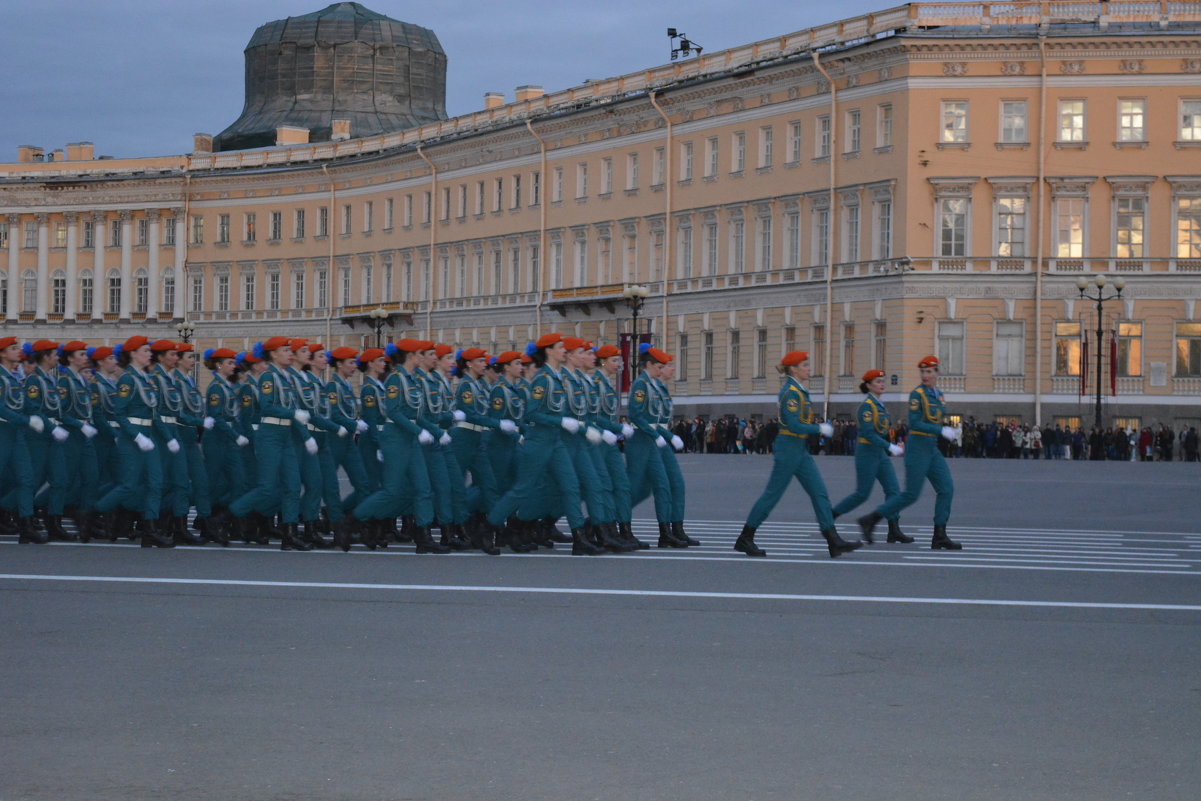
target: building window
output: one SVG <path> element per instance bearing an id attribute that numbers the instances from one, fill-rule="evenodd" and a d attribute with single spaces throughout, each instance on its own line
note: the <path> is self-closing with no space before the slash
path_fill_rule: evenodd
<path id="1" fill-rule="evenodd" d="M 715 178 L 718 172 L 719 154 L 718 137 L 709 137 L 706 141 L 704 178 Z"/>
<path id="2" fill-rule="evenodd" d="M 846 118 L 847 136 L 847 146 L 844 152 L 851 153 L 858 153 L 861 148 L 861 111 L 858 109 L 854 109 L 847 112 Z"/>
<path id="3" fill-rule="evenodd" d="M 948 375 L 965 375 L 964 349 L 965 325 L 962 321 L 942 321 L 937 324 L 937 348 L 941 371 Z"/>
<path id="4" fill-rule="evenodd" d="M 343 236 L 350 236 L 352 229 L 352 208 L 351 204 L 343 204 L 341 212 L 340 234 Z M 427 191 L 426 196 L 426 212 L 423 222 L 429 222 L 429 194 Z"/>
<path id="5" fill-rule="evenodd" d="M 510 208 L 514 210 L 520 209 L 522 200 L 521 197 L 522 191 L 521 178 L 521 174 L 513 174 L 511 182 L 511 187 Z"/>
<path id="6" fill-rule="evenodd" d="M 713 370 L 714 346 L 714 336 L 712 331 L 707 331 L 702 333 L 702 340 L 701 369 L 700 380 L 705 381 L 712 380 Z"/>
<path id="7" fill-rule="evenodd" d="M 678 251 L 677 258 L 677 278 L 688 278 L 692 276 L 693 254 L 693 234 L 691 226 L 679 226 L 677 234 Z"/>
<path id="8" fill-rule="evenodd" d="M 53 242 L 53 247 L 58 248 L 65 248 L 67 243 L 67 225 L 63 222 L 56 222 L 54 227 Z M 139 237 L 143 233 L 142 229 L 146 220 L 139 220 Z M 145 241 L 143 240 L 138 243 L 145 246 Z"/>
<path id="9" fill-rule="evenodd" d="M 134 305 L 133 312 L 139 314 L 146 314 L 148 310 L 149 286 L 149 282 L 148 275 L 145 269 L 139 269 L 134 276 Z"/>
<path id="10" fill-rule="evenodd" d="M 281 280 L 279 272 L 273 272 L 268 274 L 268 308 L 271 310 L 279 310 L 281 303 Z"/>
<path id="11" fill-rule="evenodd" d="M 119 314 L 121 310 L 121 298 L 122 290 L 120 273 L 114 270 L 110 272 L 107 278 L 107 304 L 106 313 L 114 315 Z M 26 289 L 28 294 L 28 281 Z M 31 307 L 28 311 L 32 311 Z"/>
<path id="12" fill-rule="evenodd" d="M 746 145 L 744 132 L 735 132 L 732 137 L 732 152 L 731 173 L 742 173 L 745 168 Z"/>
<path id="13" fill-rule="evenodd" d="M 791 121 L 788 125 L 788 139 L 787 143 L 788 153 L 787 163 L 792 164 L 797 164 L 801 161 L 802 143 L 802 124 L 798 121 Z"/>
<path id="14" fill-rule="evenodd" d="M 968 143 L 968 101 L 943 101 L 941 105 L 941 130 L 940 141 L 944 143 Z"/>
<path id="15" fill-rule="evenodd" d="M 230 241 L 230 215 L 226 214 L 219 214 L 218 220 L 217 244 L 228 244 Z M 253 215 L 247 215 L 248 224 L 246 241 L 253 241 Z"/>
<path id="16" fill-rule="evenodd" d="M 177 241 L 177 219 L 173 217 L 163 219 L 163 244 L 166 246 L 175 246 Z M 89 244 L 84 246 L 91 247 L 90 230 L 84 238 Z M 90 225 L 90 223 L 85 223 L 85 232 Z"/>
<path id="17" fill-rule="evenodd" d="M 422 195 L 422 200 L 421 221 L 423 225 L 428 225 L 432 222 L 433 208 L 433 201 L 432 192 L 426 190 Z M 349 217 L 345 221 L 349 226 Z"/>
<path id="18" fill-rule="evenodd" d="M 882 200 L 875 203 L 876 217 L 876 233 L 875 242 L 876 258 L 889 260 L 892 256 L 892 200 Z"/>
<path id="19" fill-rule="evenodd" d="M 552 178 L 552 203 L 561 203 L 563 198 L 563 170 L 560 166 L 553 169 Z"/>
<path id="20" fill-rule="evenodd" d="M 1194 259 L 1201 258 L 1201 197 L 1179 197 L 1176 202 L 1176 258 Z"/>
<path id="21" fill-rule="evenodd" d="M 939 203 L 939 243 L 938 254 L 943 257 L 964 257 L 967 252 L 968 217 L 970 208 L 969 200 L 965 198 L 940 198 Z"/>
<path id="22" fill-rule="evenodd" d="M 680 148 L 680 181 L 691 181 L 693 177 L 693 162 L 694 148 L 692 142 L 682 142 Z"/>
<path id="23" fill-rule="evenodd" d="M 51 292 L 50 313 L 60 315 L 65 314 L 66 300 L 66 278 L 64 273 L 60 271 L 56 271 L 51 278 Z"/>
<path id="24" fill-rule="evenodd" d="M 715 275 L 718 271 L 718 227 L 716 223 L 707 223 L 704 227 L 703 271 L 705 275 Z"/>
<path id="25" fill-rule="evenodd" d="M 139 218 L 137 222 L 136 231 L 136 244 L 140 247 L 147 247 L 149 239 L 149 220 L 145 218 Z M 56 226 L 55 247 L 65 247 L 66 243 L 66 226 L 61 224 Z"/>
<path id="26" fill-rule="evenodd" d="M 36 248 L 38 243 L 38 227 L 36 222 L 26 222 L 24 225 L 24 240 L 23 247 L 29 249 Z"/>
<path id="27" fill-rule="evenodd" d="M 340 282 L 340 302 L 343 306 L 348 305 L 351 298 L 351 276 L 349 267 L 342 267 L 339 272 Z"/>
<path id="28" fill-rule="evenodd" d="M 656 147 L 653 152 L 652 171 L 652 186 L 660 186 L 664 183 L 665 165 L 665 152 L 663 147 Z"/>
<path id="29" fill-rule="evenodd" d="M 817 324 L 812 327 L 813 337 L 813 351 L 810 355 L 810 360 L 813 368 L 812 375 L 817 376 L 824 376 L 825 372 L 825 361 L 826 329 L 824 324 Z"/>
<path id="30" fill-rule="evenodd" d="M 728 347 L 729 358 L 727 374 L 728 379 L 734 380 L 740 378 L 740 331 L 732 329 L 729 333 L 729 349 Z"/>
<path id="31" fill-rule="evenodd" d="M 1064 197 L 1055 199 L 1055 218 L 1056 232 L 1055 253 L 1058 258 L 1082 258 L 1086 217 L 1085 210 L 1086 199 L 1082 197 Z"/>
<path id="32" fill-rule="evenodd" d="M 465 297 L 467 293 L 466 256 L 465 252 L 458 252 L 456 259 L 456 287 L 458 296 Z"/>
<path id="33" fill-rule="evenodd" d="M 1024 144 L 1028 142 L 1027 135 L 1027 102 L 1023 100 L 1001 101 L 1001 122 L 1000 139 L 1001 143 L 1018 144 Z"/>
<path id="34" fill-rule="evenodd" d="M 230 280 L 228 275 L 221 275 L 217 277 L 217 311 L 224 312 L 229 311 L 230 305 Z"/>
<path id="35" fill-rule="evenodd" d="M 370 264 L 363 264 L 361 270 L 361 303 L 365 305 L 373 303 L 373 293 L 374 275 L 373 266 Z"/>
<path id="36" fill-rule="evenodd" d="M 660 280 L 663 276 L 664 250 L 664 233 L 661 231 L 653 231 L 652 238 L 651 280 Z"/>
<path id="37" fill-rule="evenodd" d="M 551 258 L 552 264 L 551 289 L 563 288 L 563 245 L 561 241 L 554 241 L 551 245 Z"/>
<path id="38" fill-rule="evenodd" d="M 845 376 L 851 376 L 855 374 L 855 325 L 852 323 L 844 323 L 842 327 L 842 358 L 841 371 L 840 375 Z"/>
<path id="39" fill-rule="evenodd" d="M 123 242 L 123 236 L 124 220 L 117 219 L 112 221 L 111 226 L 110 242 L 109 247 L 121 247 Z"/>
<path id="40" fill-rule="evenodd" d="M 759 134 L 759 168 L 767 168 L 772 166 L 773 162 L 773 141 L 774 131 L 772 126 L 761 126 Z"/>
<path id="41" fill-rule="evenodd" d="M 829 243 L 828 239 L 829 225 L 829 209 L 816 209 L 813 213 L 813 220 L 814 232 L 813 241 L 814 265 L 824 265 L 828 263 L 829 255 Z"/>
<path id="42" fill-rule="evenodd" d="M 828 157 L 830 155 L 831 139 L 831 134 L 830 119 L 829 115 L 819 115 L 816 122 L 817 128 L 817 134 L 815 138 L 815 143 L 816 147 L 815 154 L 818 158 Z"/>
<path id="43" fill-rule="evenodd" d="M 191 244 L 196 245 L 204 244 L 204 219 L 200 216 L 193 216 L 191 219 Z"/>
<path id="44" fill-rule="evenodd" d="M 363 233 L 369 233 L 373 231 L 374 217 L 374 205 L 373 201 L 364 201 L 363 206 Z M 274 236 L 271 238 L 275 239 L 279 237 Z M 448 193 L 449 189 L 444 190 Z"/>
<path id="45" fill-rule="evenodd" d="M 84 249 L 90 249 L 94 248 L 95 226 L 91 220 L 82 222 L 82 243 L 81 247 Z M 0 248 L 7 248 L 8 240 L 8 229 L 6 223 L 0 223 Z M 174 244 L 174 240 L 172 235 L 172 240 L 166 244 Z"/>
<path id="46" fill-rule="evenodd" d="M 504 189 L 503 178 L 495 178 L 493 181 L 493 189 L 492 212 L 500 212 L 504 206 Z M 450 214 L 448 208 L 444 213 L 446 215 Z M 449 196 L 447 196 L 447 206 L 449 203 Z"/>
<path id="47" fill-rule="evenodd" d="M 783 354 L 796 350 L 796 328 L 793 326 L 786 326 L 783 330 Z"/>
<path id="48" fill-rule="evenodd" d="M 282 211 L 272 211 L 270 214 L 270 241 L 278 241 L 282 239 Z"/>
<path id="49" fill-rule="evenodd" d="M 1141 197 L 1119 197 L 1115 198 L 1115 250 L 1114 255 L 1118 258 L 1142 258 L 1144 254 L 1144 239 L 1146 200 Z"/>
<path id="50" fill-rule="evenodd" d="M 1022 197 L 1001 197 L 996 199 L 996 256 L 1019 258 L 1025 256 L 1027 199 Z"/>
<path id="51" fill-rule="evenodd" d="M 786 236 L 785 243 L 786 249 L 784 267 L 795 268 L 800 267 L 800 249 L 801 245 L 800 224 L 800 212 L 789 212 L 786 216 Z"/>
<path id="52" fill-rule="evenodd" d="M 1201 100 L 1190 99 L 1180 101 L 1180 117 L 1181 121 L 1179 135 L 1181 141 L 1201 141 Z"/>
<path id="53" fill-rule="evenodd" d="M 772 217 L 764 216 L 757 219 L 757 226 L 756 269 L 760 271 L 770 270 L 772 266 L 772 256 L 773 232 Z"/>
<path id="54" fill-rule="evenodd" d="M 678 354 L 676 378 L 677 382 L 683 382 L 688 380 L 689 350 L 689 339 L 687 334 L 679 333 L 677 336 L 677 348 L 676 353 Z"/>
<path id="55" fill-rule="evenodd" d="M 1192 322 L 1186 323 L 1181 322 L 1176 324 L 1175 347 L 1176 358 L 1175 363 L 1175 375 L 1179 377 L 1201 377 L 1201 323 Z"/>
<path id="56" fill-rule="evenodd" d="M 80 273 L 79 280 L 79 311 L 82 315 L 91 316 L 94 309 L 94 280 L 92 272 L 86 270 Z"/>
<path id="57" fill-rule="evenodd" d="M 883 321 L 877 321 L 873 323 L 873 367 L 882 371 L 886 371 L 887 335 L 887 322 Z"/>
<path id="58" fill-rule="evenodd" d="M 639 183 L 639 157 L 637 153 L 629 153 L 627 156 L 627 173 L 626 190 L 634 190 L 638 189 Z"/>
<path id="59" fill-rule="evenodd" d="M 326 205 L 318 208 L 318 220 L 316 236 L 320 238 L 327 237 L 329 228 L 329 209 Z"/>
<path id="60" fill-rule="evenodd" d="M 1117 353 L 1117 375 L 1124 377 L 1138 377 L 1142 375 L 1142 322 L 1118 322 Z"/>
<path id="61" fill-rule="evenodd" d="M 293 307 L 296 309 L 302 309 L 306 307 L 305 298 L 305 273 L 302 271 L 296 271 L 292 273 L 293 285 Z"/>
<path id="62" fill-rule="evenodd" d="M 540 269 L 540 246 L 537 244 L 531 244 L 529 248 L 529 266 L 532 285 L 540 289 L 542 288 L 542 277 Z"/>
<path id="63" fill-rule="evenodd" d="M 753 378 L 758 379 L 764 378 L 766 373 L 767 357 L 768 333 L 766 328 L 758 328 L 756 331 L 756 337 L 753 368 Z"/>
<path id="64" fill-rule="evenodd" d="M 191 312 L 199 312 L 203 311 L 204 291 L 204 280 L 202 275 L 191 276 L 190 284 L 191 292 Z"/>
<path id="65" fill-rule="evenodd" d="M 887 148 L 892 146 L 893 142 L 893 108 L 891 104 L 883 104 L 878 106 L 877 117 L 877 148 Z"/>
<path id="66" fill-rule="evenodd" d="M 257 215 L 254 213 L 248 213 L 244 215 L 244 221 L 243 242 L 255 242 L 257 239 L 257 226 L 256 221 Z"/>
<path id="67" fill-rule="evenodd" d="M 176 304 L 175 299 L 175 279 L 173 270 L 168 269 L 163 272 L 161 278 L 162 290 L 160 312 L 169 313 L 174 313 Z"/>
<path id="68" fill-rule="evenodd" d="M 843 261 L 849 263 L 858 262 L 860 253 L 860 241 L 861 221 L 860 206 L 856 204 L 844 207 L 844 217 L 845 221 L 844 232 L 843 252 L 844 256 Z"/>
<path id="69" fill-rule="evenodd" d="M 294 213 L 294 230 L 293 237 L 296 239 L 303 239 L 305 236 L 305 209 L 297 209 Z"/>
<path id="70" fill-rule="evenodd" d="M 1054 375 L 1061 376 L 1080 376 L 1081 336 L 1081 323 L 1074 322 L 1055 322 L 1055 352 Z"/>
<path id="71" fill-rule="evenodd" d="M 1146 140 L 1145 121 L 1146 99 L 1119 99 L 1118 104 L 1118 140 L 1122 142 L 1141 142 Z"/>
<path id="72" fill-rule="evenodd" d="M 37 273 L 31 270 L 27 270 L 22 276 L 21 286 L 22 300 L 21 311 L 27 313 L 33 313 L 36 311 L 37 297 Z"/>
<path id="73" fill-rule="evenodd" d="M 0 222 L 0 248 L 8 248 L 9 244 L 9 224 L 6 222 Z M 89 237 L 91 230 L 92 223 L 86 221 L 84 230 L 85 232 L 85 243 L 84 247 L 91 247 Z"/>
<path id="74" fill-rule="evenodd" d="M 256 307 L 256 277 L 254 273 L 244 273 L 243 277 L 242 309 L 247 310 L 254 310 Z"/>
<path id="75" fill-rule="evenodd" d="M 731 265 L 731 272 L 737 274 L 745 271 L 745 223 L 741 220 L 736 220 L 731 223 L 731 257 L 730 261 Z"/>
<path id="76" fill-rule="evenodd" d="M 316 271 L 316 296 L 315 307 L 323 309 L 328 306 L 328 273 L 325 269 Z"/>
<path id="77" fill-rule="evenodd" d="M 1058 142 L 1085 142 L 1085 113 L 1086 105 L 1084 99 L 1075 99 L 1073 100 L 1060 100 L 1058 104 L 1058 117 L 1059 125 Z"/>
<path id="78" fill-rule="evenodd" d="M 503 258 L 501 249 L 497 248 L 492 251 L 492 263 L 493 267 L 492 284 L 491 290 L 495 295 L 499 295 L 503 290 L 502 282 L 503 266 Z"/>
<path id="79" fill-rule="evenodd" d="M 1024 327 L 1021 321 L 997 321 L 995 330 L 993 374 L 997 376 L 1019 376 L 1024 375 Z"/>
<path id="80" fill-rule="evenodd" d="M 577 164 L 576 177 L 576 199 L 580 199 L 588 197 L 588 164 L 584 162 Z"/>
<path id="81" fill-rule="evenodd" d="M 385 199 L 384 230 L 391 231 L 394 226 L 394 199 L 389 197 Z M 460 215 L 462 215 L 462 210 L 465 200 L 460 206 Z"/>
<path id="82" fill-rule="evenodd" d="M 510 293 L 515 294 L 520 291 L 521 261 L 521 252 L 519 246 L 514 246 L 510 248 L 510 258 L 509 262 L 510 268 L 510 284 L 509 289 Z"/>

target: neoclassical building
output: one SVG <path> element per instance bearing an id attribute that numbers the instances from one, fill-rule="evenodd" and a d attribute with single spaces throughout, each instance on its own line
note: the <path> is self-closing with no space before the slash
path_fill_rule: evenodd
<path id="1" fill-rule="evenodd" d="M 938 353 L 951 406 L 977 418 L 1091 424 L 1100 349 L 1105 424 L 1201 423 L 1201 2 L 911 4 L 548 94 L 533 85 L 485 96 L 482 111 L 365 138 L 333 119 L 329 141 L 312 141 L 306 128 L 280 124 L 275 147 L 213 152 L 212 137 L 199 134 L 192 154 L 161 158 L 95 159 L 89 142 L 49 154 L 31 146 L 0 168 L 0 292 L 6 331 L 116 342 L 134 330 L 171 336 L 178 321 L 194 323 L 199 344 L 239 347 L 279 332 L 357 346 L 374 341 L 370 311 L 390 312 L 384 332 L 508 350 L 549 329 L 628 344 L 634 320 L 622 290 L 635 283 L 650 289 L 637 319 L 639 331 L 678 357 L 677 408 L 682 414 L 771 413 L 777 384 L 771 367 L 786 349 L 807 349 L 815 362 L 814 394 L 836 415 L 854 409 L 858 376 L 871 366 L 885 369 L 899 394 L 915 384 L 918 358 Z M 1122 297 L 1105 303 L 1098 349 L 1096 303 L 1081 299 L 1077 278 L 1124 278 Z"/>

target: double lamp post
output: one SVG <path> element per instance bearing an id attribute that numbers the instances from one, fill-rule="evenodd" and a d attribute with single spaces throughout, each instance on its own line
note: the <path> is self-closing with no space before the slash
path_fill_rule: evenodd
<path id="1" fill-rule="evenodd" d="M 1113 284 L 1116 294 L 1105 296 L 1104 291 L 1108 279 L 1102 274 L 1097 274 L 1092 282 L 1096 287 L 1096 294 L 1087 293 L 1089 282 L 1087 278 L 1083 276 L 1078 277 L 1076 283 L 1080 293 L 1080 298 L 1095 302 L 1097 314 L 1096 367 L 1095 429 L 1100 430 L 1102 426 L 1102 368 L 1103 314 L 1104 304 L 1109 301 L 1120 299 L 1125 285 L 1124 279 L 1119 276 L 1114 279 Z"/>

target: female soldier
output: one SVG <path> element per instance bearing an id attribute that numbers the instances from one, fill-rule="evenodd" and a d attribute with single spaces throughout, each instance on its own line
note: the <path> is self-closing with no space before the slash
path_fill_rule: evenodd
<path id="1" fill-rule="evenodd" d="M 181 401 L 177 427 L 178 435 L 187 464 L 190 487 L 190 503 L 196 508 L 196 517 L 193 526 L 202 536 L 198 543 L 208 540 L 227 547 L 229 542 L 222 526 L 212 524 L 212 506 L 208 471 L 200 445 L 200 430 L 211 431 L 215 425 L 215 419 L 206 413 L 205 399 L 193 377 L 196 360 L 195 348 L 189 343 L 179 343 L 176 348 L 179 358 L 173 374 Z M 187 510 L 182 517 L 175 520 L 175 536 L 187 535 Z"/>
<path id="2" fill-rule="evenodd" d="M 63 425 L 64 404 L 57 385 L 58 343 L 47 340 L 39 340 L 31 345 L 26 357 L 34 368 L 24 381 L 25 402 L 23 412 L 28 417 L 37 417 L 45 421 L 44 430 L 28 439 L 33 478 L 32 487 L 35 494 L 44 483 L 49 486 L 43 495 L 46 514 L 46 529 L 51 539 L 73 541 L 78 538 L 62 529 L 62 517 L 69 485 L 65 448 L 70 433 Z M 38 500 L 34 500 L 35 506 L 40 505 Z"/>
<path id="3" fill-rule="evenodd" d="M 223 516 L 245 482 L 244 463 L 241 452 L 250 442 L 240 428 L 237 388 L 233 382 L 237 374 L 236 353 L 230 349 L 221 348 L 204 351 L 204 364 L 212 373 L 212 381 L 208 384 L 205 410 L 206 418 L 215 421 L 203 438 L 203 454 L 214 516 Z M 228 535 L 223 530 L 218 536 L 224 545 L 228 543 Z M 213 524 L 209 530 L 210 537 L 221 527 Z"/>
<path id="4" fill-rule="evenodd" d="M 363 494 L 356 499 L 356 506 L 381 489 L 382 453 L 378 436 L 379 427 L 387 421 L 383 414 L 383 401 L 385 397 L 384 379 L 390 367 L 390 361 L 383 349 L 366 349 L 357 359 L 358 368 L 363 374 L 359 400 L 363 421 L 368 429 L 359 436 L 359 451 L 366 475 L 366 482 Z M 372 550 L 375 546 L 375 531 L 365 530 L 362 534 L 364 544 Z M 349 547 L 350 542 L 348 534 L 336 543 L 345 550 Z M 348 504 L 347 513 L 355 509 Z"/>
<path id="5" fill-rule="evenodd" d="M 639 346 L 639 374 L 631 386 L 627 406 L 630 422 L 636 433 L 626 441 L 626 457 L 631 494 L 631 506 L 635 507 L 649 496 L 653 498 L 659 533 L 658 547 L 687 548 L 687 542 L 675 536 L 671 528 L 672 516 L 671 491 L 664 465 L 657 451 L 669 446 L 659 427 L 658 397 L 652 384 L 670 358 L 667 354 L 643 342 Z"/>
<path id="6" fill-rule="evenodd" d="M 251 442 L 251 446 L 242 448 L 244 483 L 232 489 L 231 504 L 243 494 L 248 486 L 253 486 L 258 477 L 258 459 L 256 453 L 256 433 L 260 428 L 261 419 L 259 381 L 270 365 L 254 353 L 255 349 L 261 349 L 262 343 L 257 343 L 251 351 L 239 353 L 236 360 L 242 377 L 237 383 L 238 413 L 238 428 Z M 237 524 L 229 513 L 224 520 L 231 536 L 239 534 L 245 543 L 255 542 L 264 545 L 269 544 L 273 530 L 270 517 L 274 511 L 267 514 L 251 511 L 245 524 Z"/>
<path id="7" fill-rule="evenodd" d="M 957 428 L 945 425 L 946 415 L 942 392 L 938 390 L 939 362 L 936 356 L 927 356 L 918 363 L 922 383 L 910 393 L 908 419 L 910 437 L 905 455 L 906 484 L 904 492 L 889 498 L 873 512 L 859 519 L 865 539 L 871 540 L 873 527 L 882 519 L 893 517 L 919 498 L 924 482 L 928 478 L 936 493 L 932 549 L 960 550 L 961 544 L 946 537 L 946 526 L 950 513 L 953 494 L 953 482 L 945 460 L 937 446 L 937 437 L 941 436 L 949 441 L 954 441 L 958 434 Z"/>
<path id="8" fill-rule="evenodd" d="M 41 416 L 25 414 L 23 376 L 19 376 L 22 351 L 15 336 L 0 338 L 0 423 L 0 470 L 7 493 L 2 502 L 6 511 L 16 515 L 16 530 L 19 536 L 18 542 L 43 544 L 49 540 L 44 532 L 36 530 L 33 523 L 33 474 L 25 428 L 31 429 L 35 437 L 45 431 L 45 421 Z"/>
<path id="9" fill-rule="evenodd" d="M 615 437 L 612 441 L 606 438 L 607 447 L 603 448 L 601 453 L 613 487 L 613 500 L 620 540 L 639 549 L 648 549 L 649 545 L 637 539 L 632 533 L 632 516 L 631 493 L 628 472 L 621 453 L 617 446 L 616 437 L 620 436 L 628 443 L 634 434 L 633 426 L 617 422 L 618 392 L 616 388 L 623 363 L 619 348 L 612 345 L 604 345 L 595 350 L 598 369 L 592 374 L 598 406 L 596 423 Z"/>
<path id="10" fill-rule="evenodd" d="M 174 539 L 165 532 L 160 532 L 158 525 L 163 488 L 163 461 L 156 452 L 172 442 L 178 451 L 179 446 L 170 427 L 162 421 L 159 411 L 160 401 L 155 380 L 149 373 L 152 358 L 150 341 L 145 336 L 133 336 L 122 343 L 117 353 L 118 363 L 125 370 L 118 382 L 113 414 L 120 427 L 118 442 L 118 459 L 121 469 L 121 482 L 97 503 L 97 511 L 107 515 L 121 506 L 141 515 L 141 547 L 174 548 Z M 115 519 L 110 518 L 108 525 L 110 539 L 118 535 Z"/>
<path id="11" fill-rule="evenodd" d="M 74 508 L 79 540 L 87 542 L 94 536 L 93 513 L 99 490 L 99 477 L 96 453 L 93 441 L 99 432 L 95 425 L 93 395 L 89 380 L 85 373 L 89 366 L 86 342 L 72 341 L 60 347 L 58 389 L 62 406 L 61 421 L 70 434 L 65 446 L 72 457 L 67 460 L 67 506 Z"/>
<path id="12" fill-rule="evenodd" d="M 176 343 L 161 338 L 151 343 L 151 365 L 150 374 L 155 382 L 159 400 L 159 418 L 163 425 L 164 437 L 169 441 L 174 441 L 174 446 L 157 448 L 157 455 L 161 458 L 164 484 L 163 517 L 160 527 L 166 535 L 174 538 L 176 544 L 200 545 L 204 541 L 186 531 L 186 520 L 190 504 L 190 482 L 188 458 L 178 440 L 180 433 L 179 419 L 182 412 L 182 395 L 173 374 L 179 359 Z"/>
<path id="13" fill-rule="evenodd" d="M 319 548 L 329 547 L 331 543 L 323 538 L 319 530 L 320 511 L 324 492 L 324 482 L 320 452 L 329 448 L 330 435 L 346 438 L 350 432 L 332 423 L 327 417 L 324 401 L 324 384 L 314 373 L 314 369 L 323 369 L 327 363 L 323 346 L 315 343 L 309 344 L 305 339 L 292 339 L 291 344 L 295 358 L 286 373 L 294 383 L 300 408 L 310 413 L 310 420 L 306 425 L 293 428 L 298 438 L 298 456 L 300 460 L 300 474 L 303 491 L 300 507 L 300 518 L 304 525 L 303 539 Z M 317 448 L 311 453 L 305 445 L 306 439 L 312 439 Z"/>
<path id="14" fill-rule="evenodd" d="M 676 453 L 684 450 L 684 444 L 680 437 L 672 433 L 673 405 L 667 384 L 674 378 L 675 368 L 672 357 L 668 354 L 667 361 L 663 366 L 658 377 L 651 380 L 651 384 L 658 396 L 658 403 L 652 405 L 652 409 L 657 407 L 659 411 L 658 422 L 661 433 L 671 446 L 657 451 L 661 458 L 671 491 L 672 517 L 671 528 L 673 537 L 689 546 L 698 546 L 702 543 L 687 534 L 684 529 L 686 487 L 682 472 L 678 464 Z"/>
<path id="15" fill-rule="evenodd" d="M 360 452 L 352 437 L 327 436 L 327 447 L 320 452 L 325 504 L 330 523 L 337 531 L 337 524 L 345 515 L 347 509 L 353 509 L 358 502 L 367 497 L 367 479 Z M 357 352 L 351 347 L 338 347 L 328 353 L 333 369 L 333 374 L 325 387 L 325 405 L 329 420 L 341 429 L 356 433 L 362 438 L 369 426 L 360 418 L 359 403 L 349 380 L 357 370 Z M 340 466 L 345 471 L 354 492 L 344 501 L 341 496 L 338 470 Z M 350 543 L 336 542 L 346 551 Z"/>
<path id="16" fill-rule="evenodd" d="M 862 543 L 841 540 L 835 528 L 826 489 L 816 465 L 809 452 L 809 437 L 820 434 L 829 437 L 833 430 L 829 423 L 813 424 L 814 414 L 807 391 L 801 383 L 810 377 L 810 369 L 807 352 L 793 351 L 784 355 L 777 369 L 784 377 L 778 399 L 780 427 L 773 454 L 773 469 L 766 488 L 753 507 L 734 548 L 750 556 L 765 556 L 766 552 L 757 546 L 753 539 L 756 529 L 768 516 L 783 494 L 791 478 L 795 477 L 809 496 L 831 559 L 860 547 Z"/>
<path id="17" fill-rule="evenodd" d="M 472 546 L 463 533 L 461 523 L 467 520 L 467 494 L 455 453 L 451 448 L 452 439 L 448 432 L 454 424 L 465 419 L 465 413 L 455 408 L 455 395 L 451 380 L 455 365 L 454 350 L 450 345 L 422 341 L 420 366 L 422 371 L 414 375 L 424 380 L 426 408 L 422 418 L 423 424 L 437 440 L 425 446 L 427 467 L 430 472 L 430 483 L 435 489 L 435 516 L 442 531 L 441 542 L 455 550 L 468 550 Z"/>
<path id="18" fill-rule="evenodd" d="M 857 483 L 855 491 L 838 503 L 832 512 L 835 519 L 857 507 L 869 497 L 873 483 L 879 481 L 887 501 L 900 492 L 894 470 L 887 457 L 903 455 L 904 449 L 888 441 L 891 422 L 888 412 L 880 400 L 886 384 L 884 371 L 873 369 L 863 374 L 859 389 L 866 394 L 856 413 L 859 431 L 855 459 Z M 912 543 L 913 539 L 902 532 L 899 525 L 899 511 L 888 519 L 888 542 Z M 872 542 L 869 531 L 866 542 Z"/>
<path id="19" fill-rule="evenodd" d="M 511 419 L 518 427 L 519 435 L 525 432 L 524 419 L 528 398 L 523 373 L 522 353 L 518 351 L 506 351 L 497 356 L 490 369 L 498 375 L 490 391 L 490 415 L 494 420 Z M 521 436 L 494 437 L 489 444 L 488 452 L 497 484 L 498 497 L 504 497 L 516 484 L 520 470 L 520 463 L 526 453 Z M 515 553 L 526 553 L 536 550 L 538 546 L 533 540 L 536 532 L 520 524 L 516 517 L 510 517 L 506 522 L 503 539 Z M 552 540 L 548 547 L 555 546 Z"/>
<path id="20" fill-rule="evenodd" d="M 88 349 L 92 367 L 92 387 L 96 420 L 95 426 L 100 430 L 93 442 L 97 452 L 98 473 L 100 478 L 98 497 L 102 497 L 114 487 L 119 477 L 119 467 L 117 461 L 117 442 L 120 426 L 113 416 L 113 410 L 120 370 L 113 347 L 101 346 Z"/>

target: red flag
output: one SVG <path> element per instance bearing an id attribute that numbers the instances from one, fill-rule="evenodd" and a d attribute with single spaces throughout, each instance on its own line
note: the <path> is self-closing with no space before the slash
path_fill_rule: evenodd
<path id="1" fill-rule="evenodd" d="M 1088 331 L 1082 331 L 1082 341 L 1080 351 L 1080 378 L 1081 376 L 1079 396 L 1086 395 L 1088 368 Z"/>
<path id="2" fill-rule="evenodd" d="M 1116 388 L 1118 361 L 1118 329 L 1115 327 L 1111 332 L 1110 355 L 1110 368 L 1111 396 L 1117 396 Z"/>

